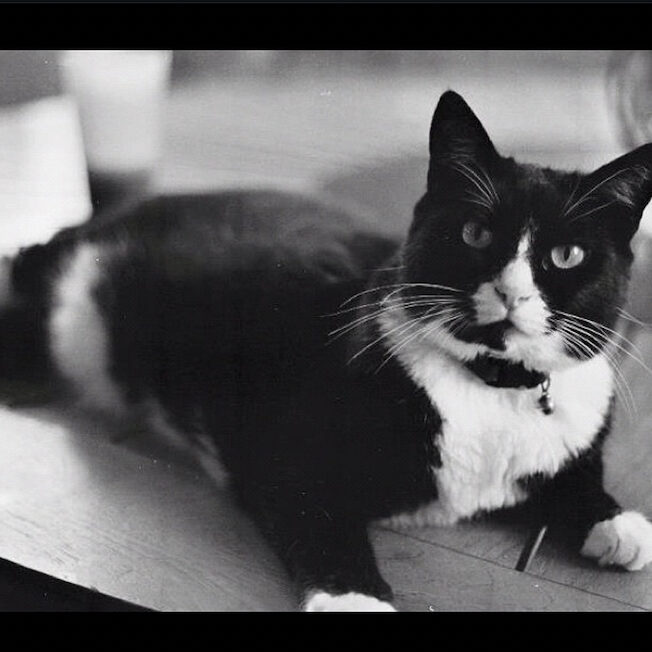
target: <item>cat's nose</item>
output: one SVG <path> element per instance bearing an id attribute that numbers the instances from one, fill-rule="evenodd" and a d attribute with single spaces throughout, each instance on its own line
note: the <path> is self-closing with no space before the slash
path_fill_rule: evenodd
<path id="1" fill-rule="evenodd" d="M 498 286 L 494 286 L 494 291 L 508 310 L 512 310 L 529 299 L 531 295 L 522 293 L 505 291 L 505 289 Z"/>

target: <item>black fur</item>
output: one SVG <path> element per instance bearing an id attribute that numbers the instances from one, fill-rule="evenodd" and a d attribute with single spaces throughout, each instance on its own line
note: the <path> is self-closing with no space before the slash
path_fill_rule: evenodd
<path id="1" fill-rule="evenodd" d="M 591 446 L 576 458 L 569 459 L 566 464 L 552 479 L 541 475 L 531 476 L 522 480 L 522 486 L 528 491 L 530 498 L 531 517 L 556 528 L 561 532 L 568 535 L 573 545 L 580 547 L 589 531 L 595 523 L 614 517 L 622 511 L 616 500 L 603 489 L 604 471 L 602 456 L 603 445 L 611 429 L 614 401 Z"/>
<path id="2" fill-rule="evenodd" d="M 1 315 L 3 367 L 8 374 L 17 373 L 15 358 L 30 357 L 43 374 L 50 369 L 45 327 L 51 307 L 50 282 L 79 242 L 93 242 L 107 252 L 95 298 L 107 325 L 111 344 L 111 373 L 129 404 L 156 397 L 174 424 L 190 436 L 205 431 L 215 438 L 242 503 L 256 518 L 303 591 L 357 592 L 389 600 L 392 592 L 378 572 L 365 528 L 374 519 L 416 508 L 438 498 L 434 471 L 442 465 L 437 445 L 442 423 L 436 408 L 380 340 L 377 320 L 367 318 L 396 283 L 408 281 L 451 285 L 469 292 L 498 272 L 513 255 L 520 236 L 528 228 L 534 235 L 535 278 L 552 306 L 613 326 L 624 296 L 631 257 L 628 241 L 649 198 L 650 149 L 645 147 L 590 176 L 525 166 L 499 156 L 476 117 L 459 96 L 449 92 L 441 98 L 432 123 L 427 191 L 416 207 L 414 221 L 404 244 L 340 210 L 292 194 L 245 192 L 153 198 L 115 215 L 61 233 L 48 244 L 24 250 L 13 262 L 14 301 Z M 550 506 L 566 505 L 579 532 L 620 509 L 602 490 L 600 449 L 609 427 L 606 421 L 592 447 L 553 478 L 535 477 L 521 479 L 549 522 L 558 517 Z M 493 178 L 500 201 L 489 207 L 468 201 L 469 180 L 455 165 L 471 160 L 482 165 Z M 591 255 L 585 265 L 562 275 L 547 264 L 550 247 L 570 241 L 584 245 Z M 485 250 L 469 249 L 460 239 L 461 226 L 470 219 L 490 224 L 495 238 Z M 474 326 L 470 303 L 467 323 L 457 337 L 502 348 L 503 329 Z M 565 203 L 595 187 L 595 194 L 564 216 Z M 359 326 L 336 337 L 331 333 L 360 316 Z M 614 203 L 585 217 L 580 214 L 615 199 Z"/>

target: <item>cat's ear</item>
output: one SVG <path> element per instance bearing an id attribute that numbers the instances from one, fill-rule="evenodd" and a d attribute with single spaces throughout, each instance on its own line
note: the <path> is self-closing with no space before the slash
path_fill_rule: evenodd
<path id="1" fill-rule="evenodd" d="M 638 227 L 643 211 L 652 197 L 652 143 L 641 146 L 605 165 L 586 177 L 577 192 L 575 201 L 571 205 L 576 216 L 598 214 L 604 209 L 620 209 L 619 213 L 624 213 L 627 221 L 623 226 L 631 237 Z"/>
<path id="2" fill-rule="evenodd" d="M 430 159 L 430 164 L 428 176 L 428 185 L 431 189 L 436 180 L 438 169 L 446 169 L 456 162 L 473 162 L 485 167 L 498 155 L 487 133 L 479 120 L 465 101 L 459 94 L 449 90 L 442 95 L 435 110 L 431 124 L 429 145 Z"/>

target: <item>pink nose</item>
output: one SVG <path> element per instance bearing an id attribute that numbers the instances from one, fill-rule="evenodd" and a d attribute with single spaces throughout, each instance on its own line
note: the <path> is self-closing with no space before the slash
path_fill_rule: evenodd
<path id="1" fill-rule="evenodd" d="M 509 293 L 498 287 L 494 286 L 495 292 L 507 309 L 512 310 L 530 298 L 530 295 L 522 295 Z"/>

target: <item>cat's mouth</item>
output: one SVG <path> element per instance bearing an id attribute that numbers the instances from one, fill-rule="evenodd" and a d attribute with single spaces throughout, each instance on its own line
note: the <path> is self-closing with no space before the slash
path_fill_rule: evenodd
<path id="1" fill-rule="evenodd" d="M 498 351 L 504 351 L 507 337 L 511 334 L 519 333 L 525 335 L 529 334 L 516 324 L 509 317 L 501 320 L 487 324 L 468 323 L 456 333 L 456 337 L 466 342 L 483 344 Z"/>
<path id="2" fill-rule="evenodd" d="M 504 331 L 505 335 L 508 335 L 512 333 L 519 333 L 525 335 L 532 335 L 532 333 L 527 330 L 520 324 L 516 322 L 511 320 L 510 318 L 507 318 L 498 323 L 499 327 Z"/>

